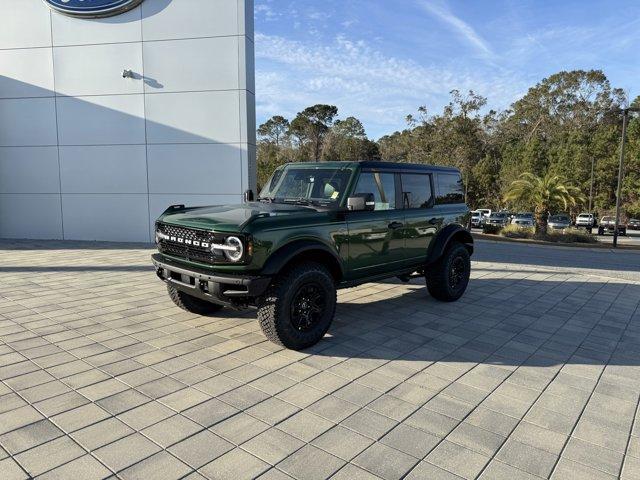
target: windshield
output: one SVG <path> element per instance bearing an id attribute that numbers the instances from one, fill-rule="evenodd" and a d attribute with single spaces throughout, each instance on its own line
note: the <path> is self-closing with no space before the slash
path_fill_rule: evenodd
<path id="1" fill-rule="evenodd" d="M 569 221 L 568 217 L 560 215 L 552 215 L 549 219 L 550 222 L 565 222 Z"/>
<path id="2" fill-rule="evenodd" d="M 602 221 L 605 222 L 615 221 L 614 220 L 614 218 L 610 216 L 604 216 L 603 218 L 602 216 Z"/>
<path id="3" fill-rule="evenodd" d="M 581 214 L 577 217 L 580 218 L 589 218 L 593 215 L 587 214 Z"/>
<path id="4" fill-rule="evenodd" d="M 507 215 L 504 213 L 494 213 L 490 215 L 490 218 L 506 218 Z"/>
<path id="5" fill-rule="evenodd" d="M 317 204 L 324 205 L 338 205 L 341 201 L 347 188 L 353 169 L 349 167 L 326 167 L 315 164 L 289 164 L 276 170 L 261 192 L 258 200 L 279 203 Z"/>

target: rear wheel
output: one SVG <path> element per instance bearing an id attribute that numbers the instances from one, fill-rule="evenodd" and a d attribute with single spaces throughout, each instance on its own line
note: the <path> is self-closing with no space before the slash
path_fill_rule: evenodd
<path id="1" fill-rule="evenodd" d="M 322 339 L 332 323 L 335 311 L 336 301 L 336 290 L 333 278 L 327 269 L 321 265 L 313 262 L 306 262 L 297 265 L 281 274 L 276 278 L 259 304 L 258 313 L 258 319 L 262 330 L 266 337 L 273 342 L 294 350 L 299 350 L 312 346 Z"/>
<path id="2" fill-rule="evenodd" d="M 430 294 L 435 298 L 441 301 L 451 302 L 460 298 L 464 293 L 468 285 L 470 274 L 470 256 L 466 247 L 458 242 L 452 242 L 438 260 L 427 268 L 425 273 L 427 288 Z"/>
<path id="3" fill-rule="evenodd" d="M 174 303 L 176 305 L 182 309 L 195 314 L 204 315 L 214 313 L 222 309 L 223 306 L 200 299 L 187 294 L 175 288 L 175 287 L 167 283 L 167 289 L 170 297 Z"/>

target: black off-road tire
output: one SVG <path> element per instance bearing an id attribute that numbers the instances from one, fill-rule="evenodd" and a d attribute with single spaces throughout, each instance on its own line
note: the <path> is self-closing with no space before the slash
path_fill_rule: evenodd
<path id="1" fill-rule="evenodd" d="M 171 285 L 167 283 L 167 289 L 170 297 L 174 304 L 186 311 L 200 315 L 206 315 L 214 313 L 222 309 L 222 305 L 209 302 L 189 295 L 177 289 Z"/>
<path id="2" fill-rule="evenodd" d="M 463 244 L 453 241 L 447 248 L 441 257 L 433 264 L 426 268 L 425 274 L 427 287 L 430 294 L 436 299 L 441 301 L 450 302 L 458 300 L 464 293 L 468 285 L 470 273 L 470 256 L 468 250 Z M 458 269 L 462 266 L 461 277 L 458 283 L 452 285 L 450 281 L 450 276 L 454 263 Z"/>
<path id="3" fill-rule="evenodd" d="M 328 330 L 334 318 L 336 303 L 336 289 L 334 280 L 329 271 L 323 266 L 314 262 L 305 262 L 296 265 L 279 274 L 274 280 L 259 303 L 257 316 L 261 328 L 265 336 L 271 341 L 292 350 L 301 350 L 309 347 L 320 341 Z M 324 295 L 324 306 L 318 320 L 307 330 L 301 330 L 295 326 L 292 320 L 292 304 L 302 287 L 309 285 L 318 289 L 319 293 Z"/>

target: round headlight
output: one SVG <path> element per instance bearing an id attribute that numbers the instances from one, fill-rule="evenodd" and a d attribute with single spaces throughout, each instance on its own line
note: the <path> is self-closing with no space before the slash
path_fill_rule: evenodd
<path id="1" fill-rule="evenodd" d="M 225 245 L 235 248 L 233 250 L 229 249 L 224 249 L 224 254 L 228 260 L 233 262 L 237 262 L 241 260 L 244 252 L 244 248 L 242 242 L 238 237 L 232 236 L 226 238 Z"/>

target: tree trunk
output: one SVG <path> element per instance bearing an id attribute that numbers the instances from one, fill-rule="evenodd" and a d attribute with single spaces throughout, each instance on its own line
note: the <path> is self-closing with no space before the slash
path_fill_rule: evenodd
<path id="1" fill-rule="evenodd" d="M 535 219 L 536 223 L 535 228 L 536 235 L 543 236 L 547 234 L 547 222 L 548 218 L 546 210 L 536 208 L 535 213 Z"/>

